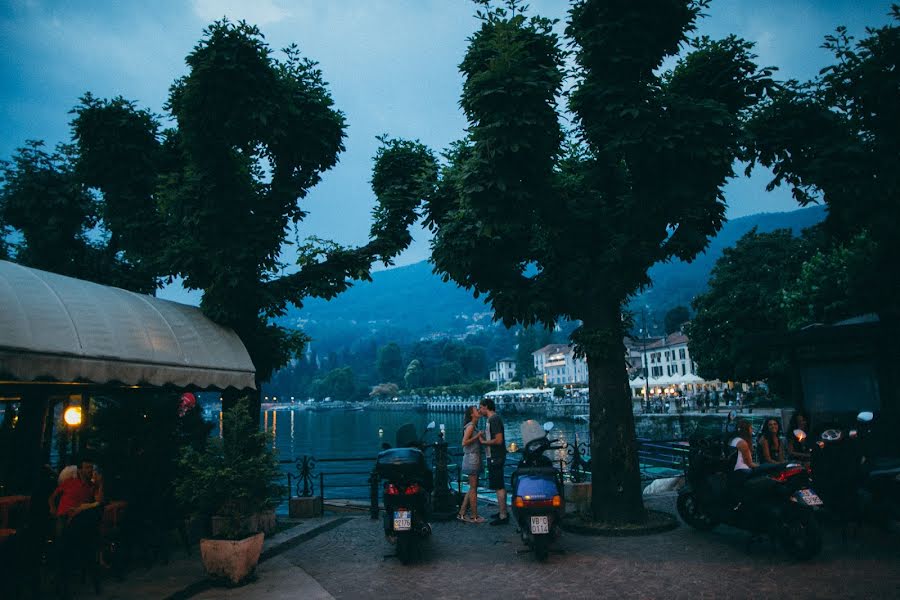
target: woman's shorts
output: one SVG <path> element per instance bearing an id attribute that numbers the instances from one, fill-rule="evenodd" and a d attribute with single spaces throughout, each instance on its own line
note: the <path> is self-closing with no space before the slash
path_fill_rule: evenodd
<path id="1" fill-rule="evenodd" d="M 468 459 L 468 457 L 464 457 L 461 469 L 462 474 L 467 476 L 472 475 L 480 475 L 482 470 L 482 465 L 479 457 L 473 457 L 473 459 Z"/>

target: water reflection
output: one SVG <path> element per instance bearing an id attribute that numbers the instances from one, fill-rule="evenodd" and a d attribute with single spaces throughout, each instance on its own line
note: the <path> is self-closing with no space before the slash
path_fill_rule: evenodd
<path id="1" fill-rule="evenodd" d="M 272 433 L 275 447 L 282 460 L 295 460 L 302 455 L 312 455 L 318 458 L 352 457 L 375 456 L 384 442 L 394 445 L 397 431 L 404 423 L 413 423 L 419 432 L 424 434 L 426 424 L 434 419 L 437 425 L 436 430 L 428 433 L 427 441 L 436 441 L 437 431 L 444 425 L 446 440 L 451 447 L 459 447 L 462 438 L 463 420 L 462 414 L 380 411 L 357 411 L 265 410 L 262 415 L 261 422 L 265 430 Z M 548 437 L 568 443 L 576 438 L 581 442 L 587 441 L 587 424 L 579 422 L 557 421 Z M 527 418 L 517 415 L 505 415 L 505 441 L 507 445 L 514 442 L 522 449 L 520 425 Z M 277 428 L 278 412 L 289 412 L 290 428 Z M 486 426 L 485 419 L 481 419 L 478 425 L 481 430 Z M 558 452 L 558 458 L 562 457 L 564 453 Z"/>

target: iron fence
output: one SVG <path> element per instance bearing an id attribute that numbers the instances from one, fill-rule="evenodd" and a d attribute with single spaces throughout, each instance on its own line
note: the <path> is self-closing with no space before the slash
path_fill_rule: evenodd
<path id="1" fill-rule="evenodd" d="M 328 499 L 371 501 L 377 502 L 378 478 L 374 471 L 376 456 L 315 457 L 307 455 L 292 461 L 280 461 L 284 465 L 293 465 L 295 469 L 286 471 L 288 497 L 317 497 L 324 501 Z M 638 439 L 638 453 L 642 480 L 646 483 L 655 479 L 676 476 L 684 472 L 688 465 L 689 447 L 685 440 L 648 440 Z M 562 447 L 551 455 L 564 480 L 579 483 L 591 480 L 590 440 L 581 440 L 576 436 L 572 442 L 563 443 Z M 465 481 L 461 472 L 463 449 L 458 446 L 447 446 L 447 472 L 450 476 L 450 485 L 462 494 Z M 509 453 L 506 464 L 507 477 L 515 470 L 521 459 L 517 453 Z M 426 458 L 435 469 L 435 443 L 425 446 Z"/>

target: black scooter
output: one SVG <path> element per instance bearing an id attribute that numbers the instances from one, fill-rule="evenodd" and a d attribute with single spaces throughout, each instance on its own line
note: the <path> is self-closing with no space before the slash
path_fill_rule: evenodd
<path id="1" fill-rule="evenodd" d="M 542 427 L 535 421 L 529 420 L 522 424 L 521 429 L 524 447 L 522 460 L 511 476 L 512 504 L 512 513 L 524 542 L 540 562 L 547 558 L 551 542 L 559 537 L 561 520 L 565 511 L 565 506 L 562 477 L 549 458 L 543 454 L 548 450 L 560 449 L 561 445 L 551 443 L 546 434 L 552 429 L 553 424 L 549 422 Z"/>
<path id="2" fill-rule="evenodd" d="M 433 475 L 427 465 L 423 451 L 424 442 L 417 437 L 415 427 L 411 424 L 406 424 L 397 429 L 397 448 L 384 449 L 377 457 L 375 471 L 383 483 L 384 523 L 385 536 L 389 543 L 396 545 L 396 555 L 404 565 L 421 558 L 423 542 L 431 536 L 432 529 L 428 521 L 431 504 L 431 493 L 433 486 Z M 426 433 L 436 426 L 432 421 L 426 429 Z"/>
<path id="3" fill-rule="evenodd" d="M 820 552 L 822 544 L 821 528 L 814 513 L 822 505 L 822 501 L 810 487 L 807 467 L 795 464 L 764 465 L 754 469 L 741 495 L 736 494 L 729 484 L 737 457 L 737 450 L 718 440 L 694 439 L 691 443 L 686 483 L 679 492 L 677 503 L 678 513 L 684 522 L 701 531 L 711 530 L 721 522 L 757 534 L 768 534 L 773 541 L 778 541 L 793 558 L 808 560 Z"/>
<path id="4" fill-rule="evenodd" d="M 875 415 L 867 411 L 857 415 L 857 427 L 850 429 L 830 428 L 823 431 L 812 448 L 811 465 L 813 480 L 828 510 L 845 523 L 853 522 L 860 523 L 864 520 L 884 525 L 892 521 L 900 522 L 900 458 L 875 457 L 870 429 Z M 795 435 L 804 433 L 798 430 Z"/>

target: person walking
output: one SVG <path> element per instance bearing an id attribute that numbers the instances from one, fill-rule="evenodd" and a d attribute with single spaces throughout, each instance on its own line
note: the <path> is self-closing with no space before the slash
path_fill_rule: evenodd
<path id="1" fill-rule="evenodd" d="M 485 448 L 488 467 L 488 487 L 496 492 L 499 512 L 494 519 L 490 521 L 490 525 L 503 525 L 509 522 L 506 500 L 505 477 L 504 472 L 506 453 L 504 424 L 502 419 L 495 409 L 494 401 L 489 398 L 483 398 L 480 403 L 479 410 L 481 415 L 487 417 L 487 428 L 482 444 Z"/>
<path id="2" fill-rule="evenodd" d="M 457 520 L 473 523 L 482 523 L 486 520 L 478 515 L 477 500 L 477 491 L 479 476 L 482 468 L 481 447 L 483 432 L 477 429 L 477 423 L 481 416 L 479 409 L 474 405 L 467 408 L 464 417 L 464 425 L 462 443 L 463 451 L 462 474 L 468 477 L 468 490 L 464 497 L 457 516 Z M 466 516 L 467 508 L 470 514 Z"/>

